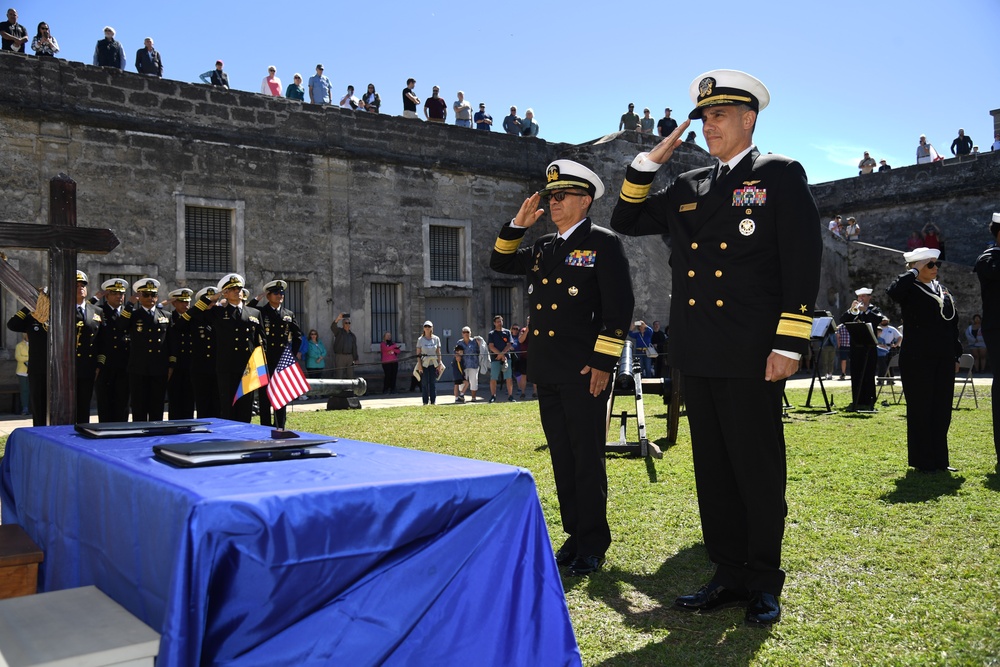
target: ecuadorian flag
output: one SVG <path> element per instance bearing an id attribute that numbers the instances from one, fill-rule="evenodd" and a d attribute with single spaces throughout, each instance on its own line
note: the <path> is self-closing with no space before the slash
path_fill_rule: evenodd
<path id="1" fill-rule="evenodd" d="M 249 359 L 233 401 L 233 405 L 242 397 L 247 394 L 268 384 L 267 368 L 264 351 L 262 347 L 258 346 L 254 350 Z"/>

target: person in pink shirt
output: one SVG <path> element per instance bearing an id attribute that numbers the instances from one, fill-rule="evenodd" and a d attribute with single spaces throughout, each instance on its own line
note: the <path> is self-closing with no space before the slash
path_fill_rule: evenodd
<path id="1" fill-rule="evenodd" d="M 398 358 L 401 348 L 398 343 L 393 342 L 391 332 L 385 332 L 380 346 L 382 367 L 384 371 L 383 394 L 389 393 L 396 394 L 396 380 L 398 373 Z"/>
<path id="2" fill-rule="evenodd" d="M 276 75 L 276 67 L 272 65 L 268 67 L 268 75 L 262 80 L 261 91 L 262 94 L 278 97 L 282 97 L 282 87 L 281 80 Z"/>

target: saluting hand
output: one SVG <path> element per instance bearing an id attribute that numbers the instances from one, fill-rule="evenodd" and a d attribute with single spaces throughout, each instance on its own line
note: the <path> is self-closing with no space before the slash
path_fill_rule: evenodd
<path id="1" fill-rule="evenodd" d="M 544 209 L 539 208 L 541 197 L 539 193 L 535 192 L 524 201 L 514 220 L 514 224 L 519 227 L 523 227 L 527 228 L 533 226 L 544 213 Z"/>
<path id="2" fill-rule="evenodd" d="M 669 159 L 676 148 L 680 146 L 683 142 L 681 138 L 682 133 L 689 127 L 691 122 L 689 118 L 681 124 L 672 132 L 660 142 L 648 154 L 646 158 L 658 164 L 663 164 Z"/>

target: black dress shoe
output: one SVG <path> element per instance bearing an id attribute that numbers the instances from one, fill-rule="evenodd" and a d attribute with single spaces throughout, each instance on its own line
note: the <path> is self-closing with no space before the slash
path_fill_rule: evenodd
<path id="1" fill-rule="evenodd" d="M 750 594 L 750 599 L 747 605 L 745 619 L 745 623 L 750 626 L 765 627 L 769 626 L 779 621 L 781 616 L 781 612 L 780 605 L 776 596 L 770 593 L 755 591 Z"/>
<path id="2" fill-rule="evenodd" d="M 725 608 L 746 605 L 749 596 L 744 592 L 728 589 L 711 581 L 694 593 L 676 598 L 673 607 L 680 610 L 695 612 L 710 612 Z"/>
<path id="3" fill-rule="evenodd" d="M 569 549 L 564 546 L 555 552 L 555 559 L 558 566 L 563 567 L 571 565 L 576 557 L 575 551 Z"/>
<path id="4" fill-rule="evenodd" d="M 584 556 L 579 554 L 570 565 L 570 574 L 579 576 L 588 575 L 600 569 L 605 562 L 604 557 L 595 555 Z"/>

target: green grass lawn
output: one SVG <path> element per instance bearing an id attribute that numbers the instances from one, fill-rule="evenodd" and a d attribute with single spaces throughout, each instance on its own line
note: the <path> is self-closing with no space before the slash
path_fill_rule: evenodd
<path id="1" fill-rule="evenodd" d="M 703 616 L 671 611 L 673 597 L 697 589 L 714 571 L 702 546 L 686 420 L 682 419 L 679 443 L 667 448 L 665 410 L 658 396 L 646 397 L 647 431 L 665 449 L 662 461 L 613 456 L 608 459 L 610 491 L 609 511 L 614 539 L 604 571 L 583 579 L 564 577 L 566 597 L 585 666 L 694 665 L 1000 665 L 1000 479 L 996 473 L 988 392 L 980 386 L 980 408 L 955 411 L 950 434 L 951 464 L 960 470 L 952 475 L 906 472 L 905 405 L 883 407 L 873 416 L 840 413 L 830 416 L 801 407 L 791 411 L 785 427 L 788 450 L 788 515 L 783 561 L 788 577 L 782 599 L 784 619 L 770 630 L 743 627 L 741 609 Z M 512 404 L 420 407 L 291 414 L 290 428 L 517 465 L 532 471 L 554 544 L 562 543 L 554 484 L 535 402 Z M 794 406 L 805 403 L 805 391 L 787 392 Z M 837 387 L 836 405 L 849 403 L 847 392 Z M 628 407 L 632 399 L 616 399 L 616 408 Z"/>

